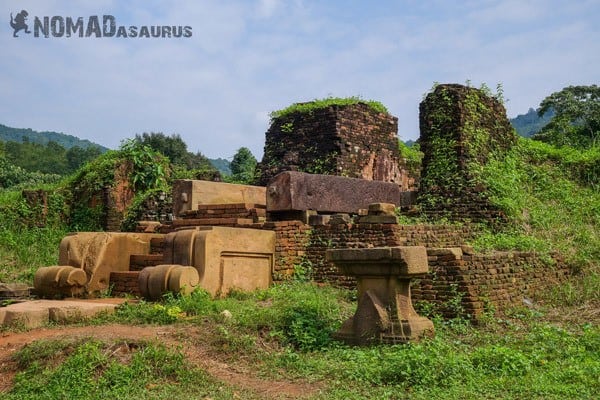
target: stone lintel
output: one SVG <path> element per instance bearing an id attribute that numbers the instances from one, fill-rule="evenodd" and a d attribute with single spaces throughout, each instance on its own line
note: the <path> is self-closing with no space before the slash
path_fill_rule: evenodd
<path id="1" fill-rule="evenodd" d="M 416 275 L 428 273 L 427 252 L 425 246 L 398 246 L 396 247 L 385 247 L 353 249 L 329 249 L 326 254 L 327 260 L 335 263 L 340 266 L 348 273 L 354 275 Z"/>
<path id="2" fill-rule="evenodd" d="M 365 209 L 372 203 L 390 203 L 398 206 L 400 202 L 400 187 L 394 183 L 326 175 L 311 174 L 293 171 L 285 171 L 274 177 L 268 184 L 266 197 L 267 211 L 271 212 L 313 210 L 324 213 L 349 213 L 356 214 L 359 209 Z"/>

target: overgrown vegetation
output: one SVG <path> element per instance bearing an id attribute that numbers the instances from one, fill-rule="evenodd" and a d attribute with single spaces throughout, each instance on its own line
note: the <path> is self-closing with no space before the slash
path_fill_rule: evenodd
<path id="1" fill-rule="evenodd" d="M 399 399 L 530 398 L 534 399 L 593 398 L 600 390 L 600 352 L 600 328 L 586 322 L 565 324 L 566 328 L 546 322 L 544 309 L 514 309 L 501 319 L 491 314 L 476 328 L 462 318 L 446 321 L 433 314 L 437 337 L 416 344 L 389 346 L 349 347 L 331 340 L 330 335 L 354 311 L 349 292 L 307 283 L 292 282 L 252 293 L 234 293 L 227 298 L 212 300 L 204 291 L 197 291 L 188 296 L 168 296 L 160 303 L 125 304 L 119 308 L 116 315 L 103 317 L 95 323 L 116 322 L 138 324 L 178 324 L 183 327 L 202 326 L 202 343 L 221 363 L 247 365 L 265 380 L 302 380 L 313 382 L 322 389 L 307 398 L 320 399 Z M 118 344 L 109 345 L 97 341 L 75 342 L 62 341 L 33 344 L 18 352 L 15 359 L 24 370 L 17 378 L 17 384 L 6 399 L 25 398 L 36 390 L 56 396 L 61 383 L 65 392 L 80 390 L 81 398 L 98 398 L 102 394 L 126 399 L 138 396 L 154 396 L 159 385 L 166 383 L 171 391 L 185 398 L 195 393 L 192 383 L 205 382 L 201 388 L 212 395 L 222 384 L 217 384 L 189 365 L 179 352 L 168 351 L 159 346 L 141 343 L 129 344 L 131 360 L 120 363 L 112 357 Z M 72 388 L 78 381 L 80 389 Z"/>
<path id="2" fill-rule="evenodd" d="M 56 264 L 57 258 L 59 241 L 67 234 L 67 227 L 62 218 L 64 214 L 64 198 L 58 193 L 54 193 L 48 196 L 48 211 L 45 216 L 40 207 L 30 207 L 25 201 L 19 191 L 0 191 L 0 282 L 20 282 L 31 283 L 35 270 L 40 267 Z"/>
<path id="3" fill-rule="evenodd" d="M 25 188 L 37 187 L 43 185 L 57 183 L 62 178 L 61 175 L 55 174 L 49 174 L 37 172 L 30 172 L 8 161 L 5 157 L 0 154 L 0 190 L 10 188 L 14 190 Z"/>
<path id="4" fill-rule="evenodd" d="M 101 201 L 104 189 L 112 188 L 120 181 L 125 181 L 129 183 L 121 190 L 128 191 L 130 196 L 137 194 L 142 195 L 148 190 L 156 188 L 166 188 L 170 172 L 170 167 L 168 159 L 160 153 L 134 140 L 123 142 L 120 151 L 110 151 L 86 165 L 66 181 L 63 186 L 70 197 L 68 202 L 71 206 L 68 221 L 72 229 L 78 231 L 87 230 L 94 231 L 103 230 L 103 220 L 106 214 Z"/>
<path id="5" fill-rule="evenodd" d="M 9 393 L 3 394 L 3 399 L 105 399 L 109 398 L 128 399 L 205 398 L 230 399 L 238 395 L 233 388 L 221 385 L 203 371 L 190 365 L 180 351 L 169 349 L 160 344 L 148 342 L 123 342 L 107 343 L 93 339 L 74 341 L 47 341 L 35 342 L 25 347 L 15 355 L 15 360 L 25 370 L 16 376 L 14 388 Z"/>
<path id="6" fill-rule="evenodd" d="M 567 147 L 559 149 L 546 144 L 527 139 L 520 139 L 518 143 L 505 157 L 492 160 L 484 167 L 483 174 L 491 202 L 502 209 L 510 219 L 510 225 L 504 231 L 494 235 L 485 235 L 478 239 L 477 244 L 484 247 L 494 247 L 504 249 L 538 250 L 547 253 L 555 251 L 566 257 L 566 261 L 583 270 L 597 269 L 600 258 L 600 234 L 598 228 L 600 224 L 600 149 L 596 148 L 585 151 L 579 151 Z"/>
<path id="7" fill-rule="evenodd" d="M 120 306 L 115 314 L 99 317 L 92 323 L 171 324 L 204 329 L 201 340 L 220 361 L 238 363 L 268 381 L 272 379 L 299 380 L 320 383 L 321 391 L 309 397 L 317 399 L 398 399 L 529 398 L 533 399 L 596 398 L 600 392 L 600 333 L 597 310 L 590 322 L 579 316 L 563 322 L 550 316 L 552 309 L 539 306 L 512 310 L 500 317 L 489 311 L 474 328 L 459 310 L 454 320 L 443 320 L 434 307 L 421 304 L 421 310 L 434 320 L 437 336 L 417 344 L 398 346 L 348 347 L 332 340 L 331 335 L 354 310 L 356 293 L 294 281 L 252 293 L 232 293 L 229 297 L 215 300 L 199 289 L 188 296 L 167 296 L 159 303 L 131 302 Z M 600 151 L 598 147 L 583 151 L 522 139 L 508 153 L 492 155 L 485 163 L 469 165 L 478 183 L 484 183 L 489 200 L 506 214 L 509 224 L 502 230 L 483 234 L 475 244 L 480 248 L 536 250 L 549 256 L 556 250 L 582 274 L 542 296 L 560 310 L 599 303 L 600 293 L 599 265 L 600 255 Z M 186 361 L 183 349 L 169 349 L 153 342 L 37 341 L 16 353 L 13 359 L 21 369 L 10 392 L 1 394 L 3 399 L 56 398 L 104 399 L 109 398 L 260 398 L 254 394 L 215 380 Z M 42 217 L 40 208 L 27 205 L 18 191 L 0 191 L 0 281 L 31 281 L 33 273 L 40 266 L 55 264 L 59 240 L 64 236 L 69 222 L 71 229 L 96 229 L 104 211 L 92 206 L 91 197 L 84 207 L 70 207 L 74 192 L 92 193 L 114 184 L 115 170 L 130 177 L 136 193 L 133 210 L 139 210 L 140 204 L 166 190 L 169 177 L 186 173 L 182 170 L 171 172 L 167 159 L 138 141 L 125 143 L 121 150 L 103 155 L 66 181 L 52 187 L 48 198 L 49 212 Z M 416 166 L 420 156 L 417 148 L 400 147 L 401 156 Z M 0 178 L 23 184 L 22 170 L 6 168 Z M 477 155 L 485 132 L 473 125 L 474 145 L 469 151 Z M 298 265 L 296 279 L 305 280 L 310 274 L 310 265 Z M 458 297 L 442 305 L 448 309 L 462 307 Z M 437 143 L 441 156 L 452 142 Z M 43 217 L 45 227 L 37 226 Z"/>
<path id="8" fill-rule="evenodd" d="M 485 203 L 485 196 L 480 189 L 482 167 L 499 152 L 509 149 L 516 138 L 507 120 L 502 121 L 501 117 L 504 110 L 502 106 L 503 94 L 501 85 L 498 85 L 497 94 L 492 94 L 490 89 L 484 85 L 480 89 L 459 85 L 435 85 L 432 91 L 428 93 L 420 106 L 421 118 L 426 125 L 423 129 L 420 146 L 425 154 L 420 187 L 419 202 L 426 209 L 446 212 L 451 215 L 456 213 L 456 209 L 467 203 Z"/>
<path id="9" fill-rule="evenodd" d="M 583 149 L 595 147 L 600 145 L 600 88 L 596 85 L 588 86 L 569 86 L 546 97 L 540 104 L 538 114 L 542 117 L 548 113 L 554 114 L 548 124 L 535 134 L 534 138 L 559 146 L 566 145 Z"/>
<path id="10" fill-rule="evenodd" d="M 352 306 L 343 302 L 345 294 L 332 288 L 317 286 L 309 283 L 291 282 L 251 294 L 235 292 L 227 298 L 213 301 L 208 294 L 200 289 L 189 296 L 167 296 L 163 304 L 144 303 L 138 304 L 127 304 L 119 308 L 114 317 L 107 316 L 109 321 L 124 321 L 137 324 L 152 323 L 167 324 L 179 321 L 200 322 L 208 316 L 214 321 L 225 323 L 224 330 L 233 328 L 258 332 L 271 338 L 275 338 L 285 345 L 289 345 L 298 351 L 310 351 L 325 347 L 331 343 L 331 335 L 340 325 L 344 316 L 348 316 Z M 224 320 L 222 313 L 226 310 L 233 312 L 231 320 Z"/>
<path id="11" fill-rule="evenodd" d="M 407 169 L 411 176 L 419 176 L 423 157 L 423 153 L 420 151 L 420 147 L 418 143 L 413 143 L 410 147 L 401 140 L 398 141 L 399 147 L 399 155 L 405 164 Z"/>
<path id="12" fill-rule="evenodd" d="M 270 116 L 272 120 L 278 118 L 284 117 L 294 113 L 310 113 L 315 110 L 325 108 L 331 106 L 337 106 L 352 105 L 361 103 L 365 104 L 375 111 L 382 113 L 387 113 L 388 111 L 386 107 L 380 102 L 372 100 L 364 100 L 357 96 L 353 96 L 345 98 L 333 97 L 329 97 L 321 99 L 316 99 L 309 102 L 292 104 L 292 105 L 283 109 L 271 112 Z"/>
<path id="13" fill-rule="evenodd" d="M 168 136 L 160 132 L 150 132 L 136 135 L 133 141 L 143 146 L 146 146 L 155 151 L 160 153 L 169 159 L 175 175 L 182 178 L 207 179 L 218 177 L 219 173 L 216 168 L 212 165 L 209 159 L 199 152 L 193 153 L 188 150 L 187 145 L 178 134 Z"/>

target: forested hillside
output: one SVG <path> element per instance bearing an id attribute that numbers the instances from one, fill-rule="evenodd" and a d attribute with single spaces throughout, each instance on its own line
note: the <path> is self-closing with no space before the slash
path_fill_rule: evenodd
<path id="1" fill-rule="evenodd" d="M 9 141 L 21 143 L 25 141 L 46 145 L 50 142 L 54 142 L 66 149 L 69 149 L 76 146 L 85 149 L 92 147 L 96 147 L 100 149 L 102 153 L 108 150 L 108 149 L 95 143 L 93 143 L 88 140 L 83 140 L 71 135 L 50 131 L 36 131 L 29 128 L 15 128 L 0 124 L 0 141 L 8 142 Z"/>
<path id="2" fill-rule="evenodd" d="M 532 108 L 525 114 L 521 114 L 514 118 L 510 120 L 511 124 L 520 136 L 527 137 L 532 137 L 536 133 L 540 131 L 545 125 L 547 125 L 554 115 L 554 113 L 550 111 L 545 114 L 541 117 L 538 115 L 537 111 Z"/>

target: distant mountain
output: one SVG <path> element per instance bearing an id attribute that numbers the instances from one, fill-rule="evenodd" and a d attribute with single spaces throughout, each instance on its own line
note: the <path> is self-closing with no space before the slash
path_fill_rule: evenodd
<path id="1" fill-rule="evenodd" d="M 50 131 L 39 132 L 28 128 L 13 128 L 0 124 L 0 141 L 11 141 L 21 143 L 25 141 L 46 145 L 48 142 L 53 141 L 68 150 L 69 149 L 76 146 L 85 149 L 92 147 L 100 148 L 101 152 L 105 152 L 109 149 L 88 140 L 83 140 L 71 135 Z"/>
<path id="2" fill-rule="evenodd" d="M 530 137 L 541 130 L 552 118 L 554 114 L 553 110 L 550 110 L 544 114 L 541 118 L 538 116 L 537 111 L 532 108 L 525 114 L 520 115 L 510 120 L 512 125 L 519 135 L 526 137 Z"/>
<path id="3" fill-rule="evenodd" d="M 231 162 L 227 160 L 222 158 L 218 158 L 216 159 L 209 159 L 210 163 L 218 170 L 223 174 L 226 175 L 231 175 L 230 163 Z"/>

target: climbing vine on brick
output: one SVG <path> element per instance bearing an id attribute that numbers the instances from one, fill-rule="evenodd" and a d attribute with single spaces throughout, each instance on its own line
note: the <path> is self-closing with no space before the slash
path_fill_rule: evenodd
<path id="1" fill-rule="evenodd" d="M 482 177 L 484 166 L 491 160 L 502 156 L 516 142 L 516 136 L 507 118 L 504 107 L 496 97 L 490 95 L 489 91 L 456 84 L 445 84 L 436 86 L 425 98 L 420 107 L 420 127 L 421 131 L 420 146 L 424 154 L 421 181 L 420 204 L 425 211 L 437 216 L 441 214 L 458 219 L 466 219 L 490 221 L 502 216 L 487 200 L 486 190 Z"/>

